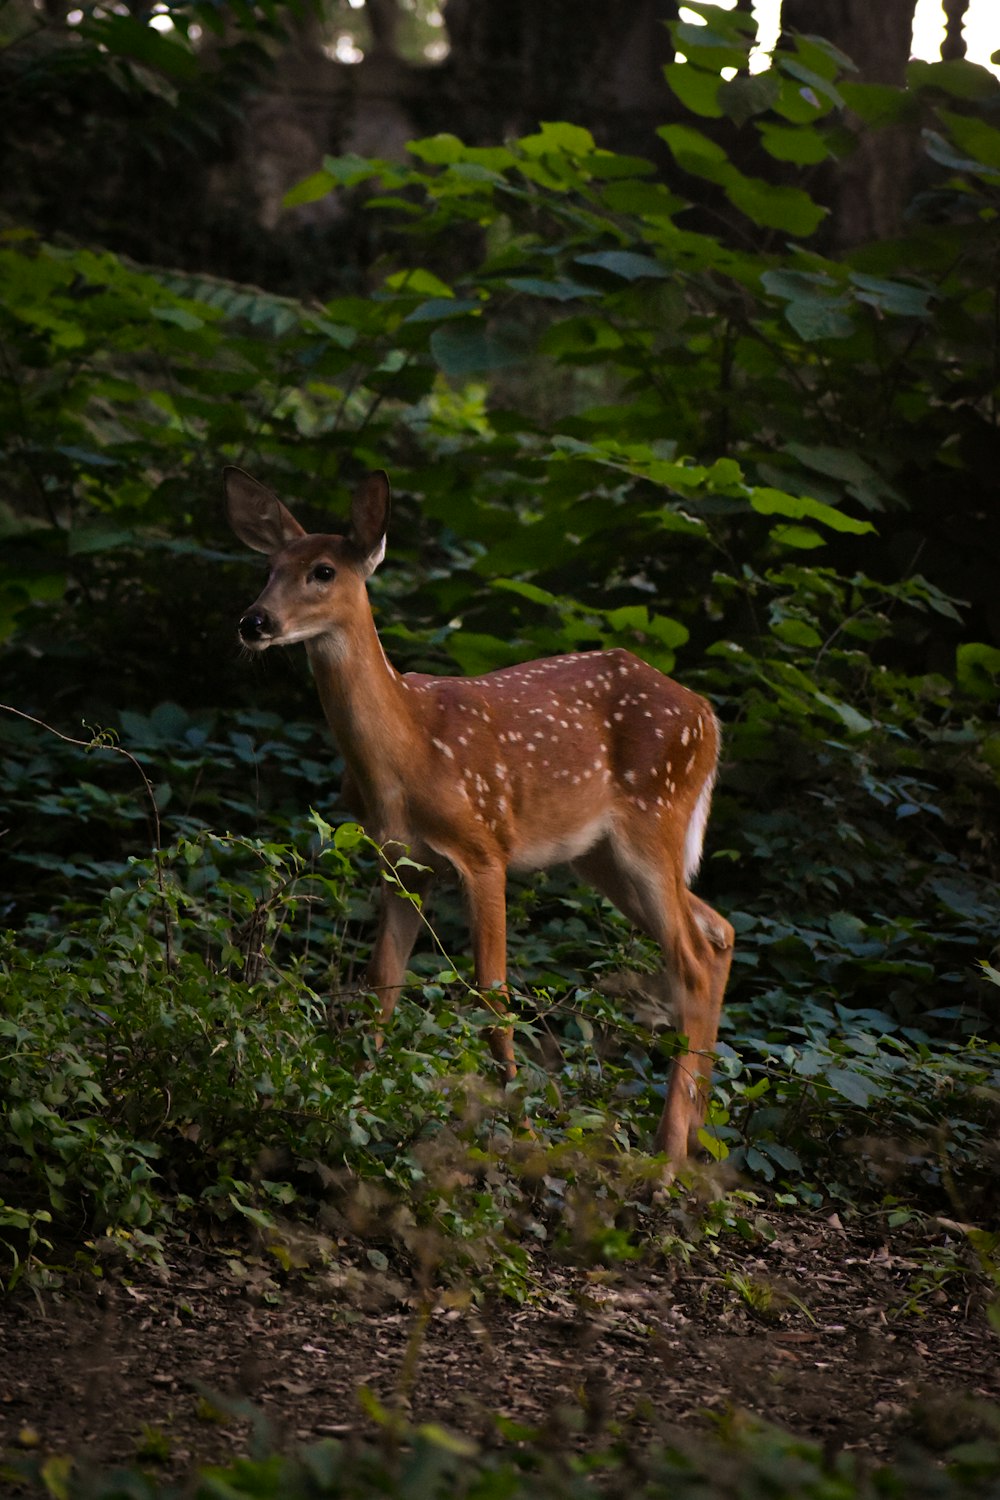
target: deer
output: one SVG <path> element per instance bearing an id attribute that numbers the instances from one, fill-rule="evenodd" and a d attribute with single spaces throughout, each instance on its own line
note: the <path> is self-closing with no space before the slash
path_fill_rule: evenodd
<path id="1" fill-rule="evenodd" d="M 228 522 L 240 542 L 269 558 L 267 585 L 238 622 L 239 639 L 252 653 L 303 642 L 328 725 L 345 765 L 342 800 L 378 847 L 405 849 L 418 869 L 407 868 L 408 899 L 386 882 L 363 986 L 379 1004 L 378 1043 L 402 991 L 431 883 L 451 866 L 464 888 L 470 922 L 475 984 L 497 1021 L 485 1034 L 503 1084 L 516 1079 L 507 979 L 506 884 L 508 871 L 535 871 L 566 862 L 659 947 L 679 1039 L 653 1144 L 671 1176 L 687 1159 L 703 1123 L 722 1004 L 733 952 L 734 928 L 689 888 L 699 866 L 719 757 L 720 727 L 707 701 L 623 648 L 569 653 L 466 677 L 397 672 L 388 660 L 377 632 L 366 583 L 384 558 L 390 511 L 390 483 L 384 471 L 371 472 L 355 490 L 344 534 L 308 534 L 273 491 L 237 467 L 225 468 L 224 483 Z"/>

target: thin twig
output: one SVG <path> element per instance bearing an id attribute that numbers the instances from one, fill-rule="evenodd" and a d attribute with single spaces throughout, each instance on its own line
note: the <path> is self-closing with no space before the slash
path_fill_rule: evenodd
<path id="1" fill-rule="evenodd" d="M 154 830 L 153 858 L 163 918 L 165 959 L 168 969 L 173 969 L 174 961 L 171 918 L 166 892 L 161 848 L 162 844 L 161 826 L 153 787 L 142 765 L 134 754 L 112 740 L 106 731 L 96 733 L 87 741 L 64 734 L 39 718 L 6 704 L 0 703 L 0 711 L 13 715 L 42 729 L 66 743 L 87 750 L 109 750 L 122 756 L 130 763 L 142 779 L 151 810 Z"/>

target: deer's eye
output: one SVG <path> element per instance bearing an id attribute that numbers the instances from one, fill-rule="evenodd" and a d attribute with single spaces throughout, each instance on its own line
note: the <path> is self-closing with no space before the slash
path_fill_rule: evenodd
<path id="1" fill-rule="evenodd" d="M 310 580 L 325 583 L 331 581 L 335 576 L 335 570 L 332 566 L 325 564 L 318 564 L 312 570 L 309 576 Z"/>

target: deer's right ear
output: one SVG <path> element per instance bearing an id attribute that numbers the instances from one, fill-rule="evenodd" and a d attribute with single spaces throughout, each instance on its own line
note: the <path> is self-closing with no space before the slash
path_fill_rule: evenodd
<path id="1" fill-rule="evenodd" d="M 239 468 L 229 466 L 224 469 L 225 496 L 227 517 L 234 532 L 244 544 L 253 550 L 271 555 L 277 552 L 290 541 L 305 534 L 304 530 L 272 491 Z"/>

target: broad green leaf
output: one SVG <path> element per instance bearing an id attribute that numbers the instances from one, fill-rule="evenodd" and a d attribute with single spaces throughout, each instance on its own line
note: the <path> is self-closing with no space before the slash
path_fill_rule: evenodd
<path id="1" fill-rule="evenodd" d="M 848 310 L 848 301 L 847 297 L 827 298 L 810 297 L 791 300 L 784 307 L 784 317 L 804 341 L 813 342 L 829 338 L 836 339 L 849 337 L 854 331 L 854 323 Z"/>
<path id="2" fill-rule="evenodd" d="M 961 155 L 951 143 L 939 133 L 926 128 L 922 133 L 928 155 L 940 164 L 954 171 L 967 172 L 993 180 L 997 174 L 996 170 L 987 166 L 975 158 Z"/>
<path id="3" fill-rule="evenodd" d="M 995 170 L 1000 170 L 1000 130 L 978 117 L 959 114 L 942 109 L 937 111 L 938 117 L 948 128 L 951 136 L 963 150 L 978 161 Z"/>
<path id="4" fill-rule="evenodd" d="M 689 0 L 684 8 L 696 14 L 723 33 L 734 37 L 745 35 L 753 39 L 757 34 L 757 21 L 749 12 L 721 7 L 717 0 Z"/>
<path id="5" fill-rule="evenodd" d="M 806 621 L 792 617 L 786 617 L 771 626 L 772 633 L 779 639 L 789 644 L 809 649 L 819 647 L 822 643 L 822 638 L 817 630 Z"/>
<path id="6" fill-rule="evenodd" d="M 678 163 L 684 166 L 689 160 L 712 164 L 727 165 L 729 160 L 724 148 L 692 127 L 681 124 L 672 124 L 657 128 L 656 134 L 665 141 Z M 691 167 L 691 171 L 697 171 L 698 167 Z"/>
<path id="7" fill-rule="evenodd" d="M 876 83 L 844 81 L 839 87 L 847 108 L 867 124 L 878 127 L 898 122 L 913 115 L 916 103 L 912 92 L 892 85 Z"/>
<path id="8" fill-rule="evenodd" d="M 722 81 L 718 73 L 706 71 L 689 62 L 679 63 L 667 64 L 664 71 L 668 82 L 673 92 L 690 111 L 703 117 L 721 118 L 724 112 L 718 97 Z"/>
<path id="9" fill-rule="evenodd" d="M 704 535 L 707 529 L 704 521 L 679 510 L 665 506 L 653 511 L 643 513 L 643 519 L 653 519 L 658 530 L 685 535 Z"/>
<path id="10" fill-rule="evenodd" d="M 875 528 L 871 522 L 857 519 L 827 504 L 805 496 L 795 496 L 770 487 L 759 487 L 750 490 L 750 500 L 754 509 L 764 515 L 780 515 L 796 520 L 804 519 L 819 522 L 837 531 L 854 534 L 874 533 Z"/>
<path id="11" fill-rule="evenodd" d="M 844 1069 L 835 1068 L 827 1070 L 823 1077 L 825 1082 L 846 1100 L 863 1108 L 867 1108 L 871 1101 L 882 1096 L 884 1092 L 883 1087 L 865 1074 Z"/>
<path id="12" fill-rule="evenodd" d="M 783 1168 L 790 1171 L 800 1172 L 803 1170 L 802 1163 L 799 1157 L 794 1151 L 778 1142 L 770 1140 L 763 1140 L 758 1142 L 758 1150 L 766 1155 Z"/>
<path id="13" fill-rule="evenodd" d="M 95 12 L 87 17 L 81 29 L 97 39 L 101 47 L 111 54 L 134 61 L 179 83 L 193 83 L 199 74 L 198 59 L 191 50 L 166 36 L 140 19 L 131 15 Z"/>
<path id="14" fill-rule="evenodd" d="M 633 214 L 641 218 L 652 218 L 658 220 L 670 219 L 681 210 L 688 206 L 688 202 L 669 190 L 664 184 L 627 180 L 610 182 L 601 190 L 602 201 L 614 213 Z"/>
<path id="15" fill-rule="evenodd" d="M 790 300 L 796 300 L 813 297 L 823 298 L 827 292 L 837 296 L 841 290 L 840 283 L 831 276 L 821 272 L 806 272 L 789 269 L 774 270 L 770 269 L 761 274 L 760 280 L 765 289 L 774 295 Z"/>
<path id="16" fill-rule="evenodd" d="M 755 223 L 763 227 L 778 229 L 797 236 L 807 237 L 815 231 L 829 211 L 816 203 L 801 189 L 788 186 L 776 186 L 763 180 L 738 173 L 734 171 L 722 181 L 723 188 L 731 202 Z"/>
<path id="17" fill-rule="evenodd" d="M 796 127 L 764 121 L 757 126 L 764 149 L 775 159 L 800 165 L 811 165 L 827 159 L 832 153 L 822 134 L 815 129 L 807 126 Z"/>
<path id="18" fill-rule="evenodd" d="M 777 525 L 771 529 L 770 536 L 781 545 L 807 550 L 825 545 L 825 538 L 813 528 L 793 525 Z"/>
<path id="19" fill-rule="evenodd" d="M 474 374 L 509 368 L 522 362 L 527 356 L 527 348 L 510 338 L 496 333 L 479 318 L 444 324 L 434 331 L 430 340 L 431 353 L 439 367 L 446 375 L 460 378 Z"/>
<path id="20" fill-rule="evenodd" d="M 745 69 L 751 40 L 708 25 L 700 26 L 681 21 L 668 23 L 675 47 L 691 64 L 719 72 L 724 68 Z M 717 11 L 713 17 L 713 22 L 721 13 Z"/>
<path id="21" fill-rule="evenodd" d="M 838 943 L 848 947 L 854 947 L 865 942 L 867 937 L 867 930 L 864 922 L 851 913 L 840 911 L 832 914 L 827 920 L 827 925 L 832 935 Z"/>
<path id="22" fill-rule="evenodd" d="M 337 156 L 326 155 L 323 159 L 323 171 L 333 178 L 336 185 L 343 187 L 353 186 L 377 176 L 391 182 L 394 174 L 389 164 L 380 160 L 363 157 L 353 153 L 345 153 Z"/>
<path id="23" fill-rule="evenodd" d="M 783 72 L 832 105 L 840 109 L 844 109 L 844 101 L 838 90 L 830 78 L 825 77 L 814 69 L 806 66 L 796 58 L 781 55 L 778 65 Z"/>
<path id="24" fill-rule="evenodd" d="M 420 267 L 411 267 L 396 272 L 386 277 L 384 285 L 393 290 L 436 298 L 454 298 L 454 292 L 447 284 L 427 269 Z"/>
<path id="25" fill-rule="evenodd" d="M 337 180 L 333 175 L 325 171 L 319 171 L 303 180 L 285 194 L 282 200 L 284 208 L 292 208 L 317 201 L 326 196 L 337 186 Z"/>
<path id="26" fill-rule="evenodd" d="M 725 116 L 741 126 L 754 117 L 771 109 L 781 94 L 781 80 L 772 69 L 757 74 L 738 73 L 737 76 L 723 82 L 718 93 L 718 101 Z"/>
<path id="27" fill-rule="evenodd" d="M 816 700 L 832 710 L 850 733 L 861 734 L 870 732 L 873 727 L 872 721 L 849 705 L 824 693 L 816 691 L 815 696 Z"/>
<path id="28" fill-rule="evenodd" d="M 439 133 L 437 135 L 412 141 L 407 144 L 407 150 L 418 159 L 431 165 L 447 165 L 463 160 L 466 154 L 466 147 L 458 137 L 449 133 Z"/>
<path id="29" fill-rule="evenodd" d="M 589 287 L 568 278 L 556 278 L 549 280 L 537 277 L 524 277 L 517 276 L 506 278 L 505 284 L 514 290 L 522 292 L 528 295 L 560 301 L 567 301 L 598 296 L 600 292 L 594 287 Z"/>
<path id="30" fill-rule="evenodd" d="M 933 291 L 906 282 L 892 281 L 851 271 L 849 281 L 856 289 L 857 301 L 868 303 L 883 312 L 904 316 L 928 318 Z"/>
<path id="31" fill-rule="evenodd" d="M 627 250 L 609 250 L 588 253 L 576 256 L 575 260 L 577 264 L 596 267 L 629 282 L 647 278 L 664 279 L 671 274 L 667 268 L 651 256 Z"/>
<path id="32" fill-rule="evenodd" d="M 985 699 L 995 699 L 1000 687 L 1000 648 L 981 642 L 964 642 L 957 647 L 956 656 L 957 679 L 963 689 Z"/>
<path id="33" fill-rule="evenodd" d="M 464 315 L 481 309 L 484 304 L 474 299 L 462 299 L 451 297 L 435 297 L 421 304 L 406 316 L 404 323 L 435 322 Z"/>
<path id="34" fill-rule="evenodd" d="M 810 445 L 794 442 L 786 442 L 784 450 L 810 469 L 846 483 L 863 484 L 877 477 L 874 470 L 856 451 L 827 445 Z"/>
<path id="35" fill-rule="evenodd" d="M 190 330 L 205 328 L 205 320 L 189 310 L 185 308 L 173 306 L 150 307 L 150 314 L 159 321 L 172 324 L 183 329 Z"/>
<path id="36" fill-rule="evenodd" d="M 545 605 L 558 607 L 560 602 L 557 596 L 549 591 L 528 582 L 514 579 L 500 578 L 492 580 L 492 587 L 518 594 L 533 602 Z"/>
<path id="37" fill-rule="evenodd" d="M 588 129 L 565 121 L 542 122 L 538 133 L 520 138 L 518 144 L 523 151 L 530 155 L 543 155 L 553 153 L 565 153 L 572 156 L 588 156 L 595 153 L 596 147 L 593 136 Z"/>
<path id="38" fill-rule="evenodd" d="M 1000 91 L 1000 83 L 989 70 L 963 59 L 957 60 L 931 62 L 912 60 L 906 69 L 906 84 L 909 89 L 937 89 L 962 100 L 979 101 L 995 98 Z"/>

